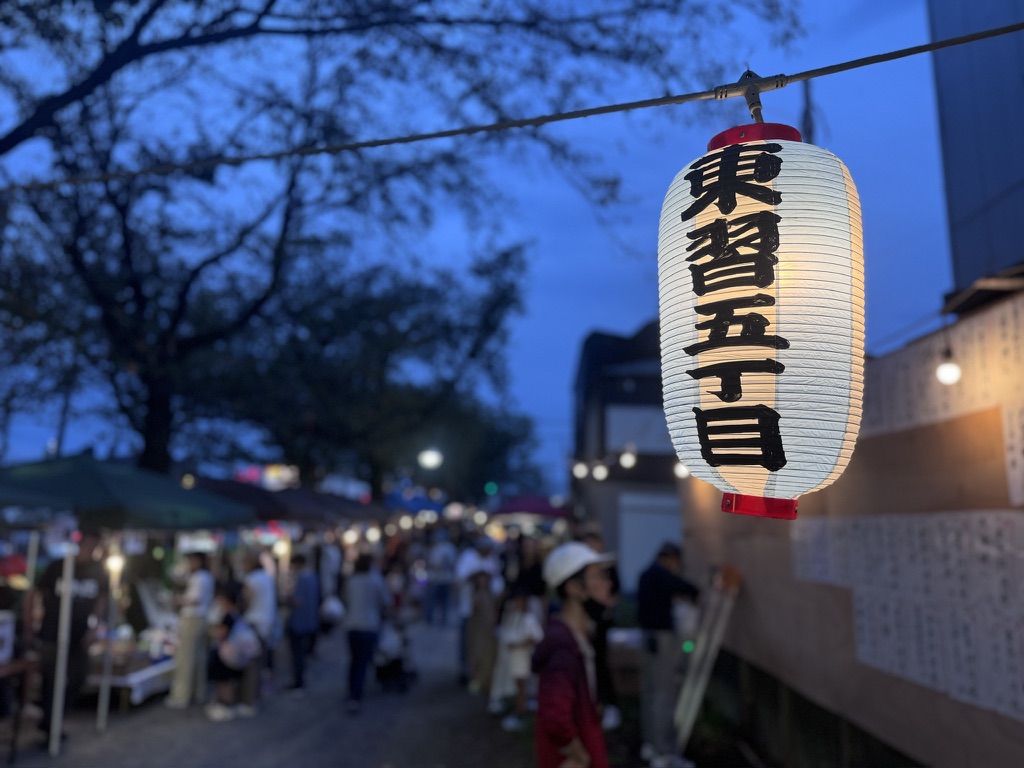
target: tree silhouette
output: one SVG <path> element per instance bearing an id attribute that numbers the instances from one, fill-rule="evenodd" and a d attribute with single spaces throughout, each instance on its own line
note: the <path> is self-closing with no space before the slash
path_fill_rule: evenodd
<path id="1" fill-rule="evenodd" d="M 313 278 L 334 286 L 360 283 L 381 263 L 403 277 L 442 262 L 478 270 L 486 303 L 467 308 L 463 322 L 435 332 L 434 354 L 462 361 L 461 377 L 484 373 L 502 382 L 496 352 L 511 312 L 517 308 L 522 245 L 502 215 L 500 181 L 491 170 L 493 157 L 514 161 L 539 148 L 597 202 L 614 202 L 617 183 L 591 158 L 552 133 L 535 129 L 369 151 L 310 156 L 302 151 L 351 141 L 580 107 L 627 83 L 678 89 L 722 63 L 709 14 L 719 3 L 687 5 L 657 0 L 414 2 L 408 0 L 39 0 L 0 8 L 0 93 L 10 117 L 0 122 L 0 171 L 6 184 L 4 239 L 0 249 L 0 353 L 6 366 L 0 384 L 0 408 L 24 410 L 90 388 L 140 439 L 139 465 L 166 472 L 181 446 L 182 429 L 211 414 L 225 377 L 217 361 L 237 372 L 286 362 L 298 314 L 335 303 L 329 295 L 312 305 L 301 301 Z M 355 329 L 396 323 L 402 314 L 371 296 L 366 306 L 340 303 L 332 326 L 341 338 Z M 787 2 L 753 0 L 746 6 L 782 36 L 797 28 Z M 440 402 L 457 389 L 439 369 L 416 383 L 377 377 Z M 421 339 L 409 328 L 388 338 L 416 361 Z M 427 234 L 454 218 L 460 243 L 440 246 Z M 276 431 L 251 407 L 230 411 L 268 436 Z M 286 159 L 235 164 L 230 159 L 289 150 L 301 150 Z M 370 375 L 365 354 L 346 362 L 354 381 Z M 454 267 L 443 288 L 459 294 L 462 278 Z M 354 431 L 333 433 L 330 454 Z M 328 356 L 334 340 L 306 354 Z"/>

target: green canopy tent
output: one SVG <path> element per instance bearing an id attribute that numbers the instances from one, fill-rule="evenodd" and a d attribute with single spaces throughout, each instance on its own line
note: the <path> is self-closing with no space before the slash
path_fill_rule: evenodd
<path id="1" fill-rule="evenodd" d="M 52 459 L 0 468 L 0 502 L 21 493 L 41 504 L 45 499 L 50 506 L 74 511 L 82 527 L 116 530 L 127 529 L 154 530 L 207 529 L 228 529 L 249 523 L 257 519 L 254 511 L 248 506 L 196 488 L 186 489 L 170 477 L 126 464 L 98 460 L 88 454 Z"/>

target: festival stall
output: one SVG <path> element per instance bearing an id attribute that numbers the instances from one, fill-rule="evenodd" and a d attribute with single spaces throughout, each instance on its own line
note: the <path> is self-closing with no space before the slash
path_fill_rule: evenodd
<path id="1" fill-rule="evenodd" d="M 159 591 L 145 610 L 147 626 L 138 634 L 121 620 L 120 608 L 126 585 L 136 575 L 133 561 L 148 553 L 151 557 L 167 545 L 172 531 L 230 530 L 255 518 L 251 508 L 193 488 L 185 488 L 171 478 L 126 464 L 98 461 L 88 454 L 75 456 L 0 468 L 0 489 L 35 497 L 35 503 L 73 512 L 80 528 L 103 532 L 106 545 L 105 565 L 109 576 L 107 629 L 91 648 L 91 680 L 100 691 L 97 726 L 105 729 L 111 689 L 117 686 L 127 691 L 127 700 L 139 700 L 164 688 L 174 661 L 167 652 L 172 648 L 176 617 Z M 59 754 L 71 617 L 71 594 L 64 590 L 59 609 L 58 646 L 50 754 Z M 63 550 L 62 582 L 74 583 L 76 544 L 70 540 Z"/>

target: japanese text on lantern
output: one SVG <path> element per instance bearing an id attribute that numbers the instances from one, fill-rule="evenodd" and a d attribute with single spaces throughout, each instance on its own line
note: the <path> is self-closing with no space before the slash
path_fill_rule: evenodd
<path id="1" fill-rule="evenodd" d="M 694 162 L 686 176 L 693 201 L 680 217 L 686 223 L 714 205 L 723 216 L 688 232 L 687 259 L 697 300 L 696 313 L 702 319 L 695 325 L 699 341 L 683 349 L 690 356 L 702 355 L 702 364 L 686 373 L 696 380 L 718 379 L 718 390 L 708 392 L 727 405 L 713 408 L 693 408 L 703 459 L 711 466 L 736 465 L 758 465 L 775 472 L 787 464 L 777 411 L 765 404 L 739 404 L 743 398 L 742 378 L 746 374 L 780 375 L 786 367 L 771 355 L 773 350 L 789 349 L 789 341 L 767 331 L 771 322 L 759 310 L 776 305 L 774 295 L 759 291 L 775 284 L 780 217 L 772 210 L 781 203 L 781 193 L 766 184 L 779 176 L 783 159 L 775 155 L 783 149 L 778 143 L 759 143 L 729 145 Z M 729 217 L 736 210 L 738 195 L 752 203 L 743 207 L 744 214 Z M 728 358 L 720 362 L 708 362 L 717 356 Z M 736 289 L 750 289 L 738 297 Z M 720 297 L 727 290 L 729 298 Z"/>

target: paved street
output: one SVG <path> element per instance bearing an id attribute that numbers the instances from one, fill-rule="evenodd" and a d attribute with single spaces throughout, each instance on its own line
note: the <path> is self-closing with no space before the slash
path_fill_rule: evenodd
<path id="1" fill-rule="evenodd" d="M 361 714 L 354 717 L 344 713 L 346 649 L 340 630 L 321 642 L 307 677 L 309 689 L 303 696 L 283 691 L 268 699 L 256 717 L 217 723 L 208 721 L 199 708 L 184 712 L 165 709 L 158 696 L 126 713 L 112 712 L 106 734 L 95 731 L 95 712 L 85 707 L 71 711 L 67 725 L 69 737 L 62 755 L 54 760 L 46 753 L 31 722 L 26 722 L 17 767 L 94 768 L 101 766 L 160 768 L 279 768 L 284 765 L 379 768 L 518 768 L 533 765 L 531 731 L 508 735 L 499 728 L 498 719 L 485 713 L 485 702 L 456 686 L 455 628 L 438 629 L 417 625 L 411 631 L 413 658 L 421 679 L 405 694 L 385 692 L 372 682 Z M 281 681 L 286 683 L 286 669 L 278 671 Z"/>

